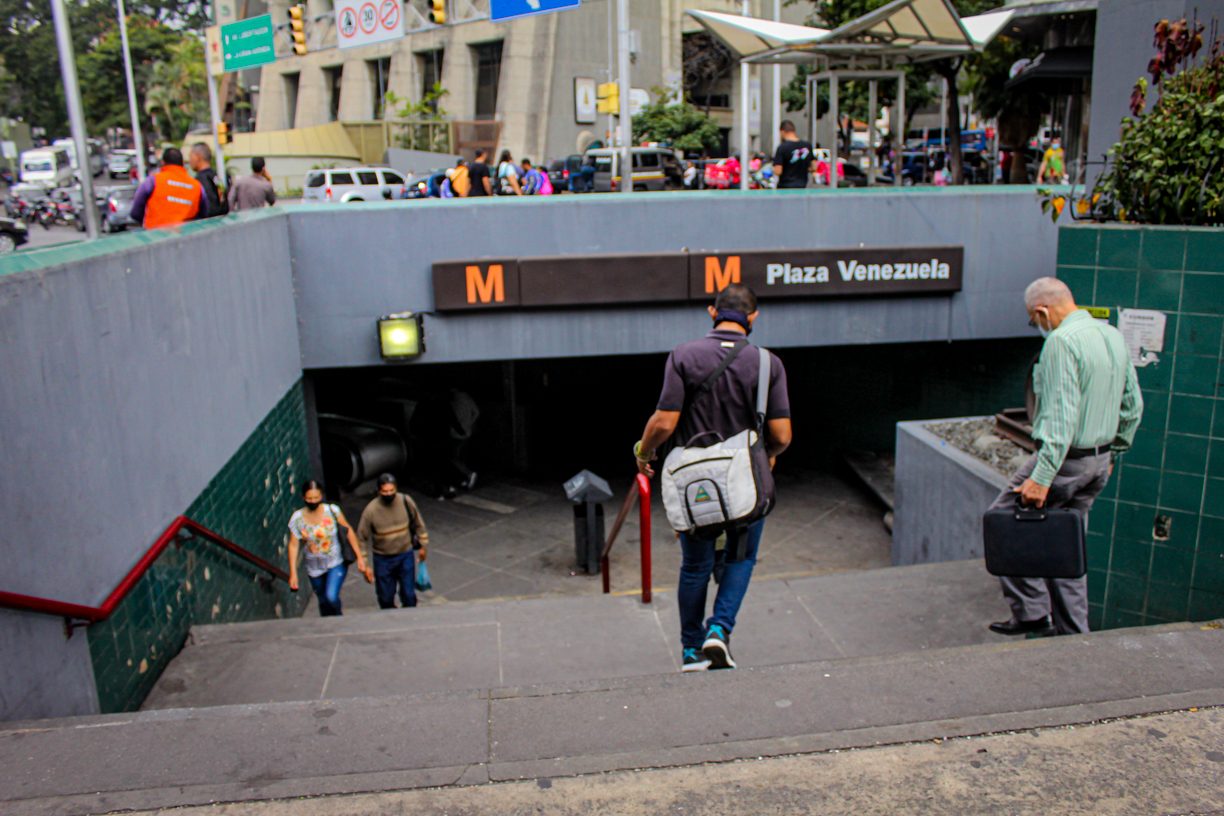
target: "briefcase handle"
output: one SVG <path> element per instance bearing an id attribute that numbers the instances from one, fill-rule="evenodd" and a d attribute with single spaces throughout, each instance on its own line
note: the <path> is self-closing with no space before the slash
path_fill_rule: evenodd
<path id="1" fill-rule="evenodd" d="M 1023 497 L 1017 493 L 1015 512 L 1015 519 L 1018 521 L 1044 521 L 1047 516 L 1047 508 L 1044 506 L 1039 507 L 1035 506 L 1027 506 L 1023 504 Z"/>

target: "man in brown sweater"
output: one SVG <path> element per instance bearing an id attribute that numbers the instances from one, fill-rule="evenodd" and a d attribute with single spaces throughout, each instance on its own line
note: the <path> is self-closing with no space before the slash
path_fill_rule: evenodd
<path id="1" fill-rule="evenodd" d="M 369 503 L 363 512 L 358 525 L 357 538 L 372 554 L 375 589 L 380 609 L 394 609 L 397 588 L 402 607 L 415 607 L 417 603 L 415 591 L 415 562 L 413 550 L 414 537 L 419 545 L 420 561 L 426 560 L 429 539 L 425 524 L 415 503 L 407 496 L 398 492 L 396 480 L 392 474 L 382 474 L 378 479 L 378 497 Z"/>

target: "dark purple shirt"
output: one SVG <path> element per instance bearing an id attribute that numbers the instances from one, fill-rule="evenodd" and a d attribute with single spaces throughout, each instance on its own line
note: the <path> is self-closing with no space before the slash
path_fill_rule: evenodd
<path id="1" fill-rule="evenodd" d="M 664 382 L 657 410 L 683 412 L 676 429 L 669 442 L 671 446 L 686 445 L 698 434 L 713 431 L 724 440 L 755 426 L 755 419 L 760 358 L 757 348 L 751 345 L 743 349 L 713 385 L 709 393 L 696 397 L 698 388 L 715 370 L 733 345 L 745 336 L 735 331 L 715 330 L 702 339 L 678 346 L 669 356 L 665 369 Z M 779 358 L 771 353 L 769 389 L 766 411 L 766 420 L 789 418 L 790 413 L 785 370 Z M 717 441 L 711 436 L 698 440 L 697 445 L 709 445 Z"/>

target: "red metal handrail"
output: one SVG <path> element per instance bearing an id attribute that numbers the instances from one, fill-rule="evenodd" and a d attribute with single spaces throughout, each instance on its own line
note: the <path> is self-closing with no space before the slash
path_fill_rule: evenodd
<path id="1" fill-rule="evenodd" d="M 610 576 L 609 553 L 625 520 L 636 502 L 639 506 L 640 544 L 640 553 L 642 584 L 642 603 L 650 603 L 652 598 L 652 556 L 650 494 L 650 481 L 645 475 L 637 474 L 634 487 L 629 490 L 607 539 L 601 555 L 601 571 L 604 595 L 610 593 Z"/>
<path id="2" fill-rule="evenodd" d="M 289 574 L 185 516 L 178 516 L 140 560 L 127 574 L 99 607 L 92 607 L 19 594 L 0 591 L 0 607 L 49 614 L 96 623 L 108 618 L 165 549 L 183 528 L 187 528 L 200 537 L 226 549 L 277 578 L 288 581 Z"/>

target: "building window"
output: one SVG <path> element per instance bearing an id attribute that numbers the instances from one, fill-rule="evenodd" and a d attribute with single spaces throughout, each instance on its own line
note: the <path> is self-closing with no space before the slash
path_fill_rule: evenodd
<path id="1" fill-rule="evenodd" d="M 384 119 L 384 104 L 389 85 L 391 62 L 391 57 L 389 57 L 366 61 L 370 72 L 371 85 L 373 97 L 373 120 Z"/>
<path id="2" fill-rule="evenodd" d="M 440 88 L 443 60 L 443 49 L 439 49 L 431 51 L 417 53 L 420 64 L 422 80 L 422 99 L 428 98 L 430 94 L 434 92 L 436 87 Z M 429 103 L 430 110 L 436 114 L 438 104 L 436 98 Z"/>
<path id="3" fill-rule="evenodd" d="M 497 100 L 503 45 L 503 40 L 490 43 L 484 43 L 472 46 L 476 71 L 475 120 L 490 120 L 495 118 L 497 109 Z"/>
<path id="4" fill-rule="evenodd" d="M 324 68 L 324 76 L 327 88 L 328 98 L 329 121 L 337 121 L 339 117 L 340 102 L 343 66 Z"/>
<path id="5" fill-rule="evenodd" d="M 286 129 L 293 129 L 296 121 L 296 113 L 299 89 L 300 85 L 300 73 L 296 72 L 283 75 L 285 96 L 286 124 Z"/>

